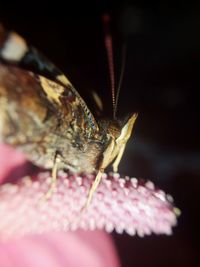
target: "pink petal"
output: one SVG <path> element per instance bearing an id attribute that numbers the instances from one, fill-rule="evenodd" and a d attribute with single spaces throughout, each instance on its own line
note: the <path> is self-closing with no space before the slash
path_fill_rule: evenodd
<path id="1" fill-rule="evenodd" d="M 21 153 L 6 145 L 2 144 L 0 144 L 0 167 L 1 165 L 0 172 L 0 183 L 5 179 L 8 174 L 9 176 L 10 171 L 16 167 L 17 166 L 19 166 L 25 163 L 26 161 L 26 160 L 25 156 Z"/>
<path id="2" fill-rule="evenodd" d="M 2 267 L 19 267 L 23 266 L 30 267 L 36 267 L 40 266 L 45 267 L 57 267 L 61 266 L 78 267 L 86 267 L 90 266 L 95 267 L 102 267 L 106 266 L 111 267 L 119 267 L 119 261 L 111 239 L 108 235 L 101 231 L 86 232 L 84 231 L 78 231 L 75 233 L 71 232 L 65 233 L 60 233 L 37 236 L 31 236 L 17 240 L 13 240 L 4 244 L 0 243 L 0 262 Z"/>

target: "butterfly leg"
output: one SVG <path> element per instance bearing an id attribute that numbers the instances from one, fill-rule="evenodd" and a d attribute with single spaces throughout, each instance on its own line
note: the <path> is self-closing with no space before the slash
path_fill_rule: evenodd
<path id="1" fill-rule="evenodd" d="M 90 189 L 88 196 L 87 201 L 85 205 L 85 208 L 87 208 L 91 202 L 93 195 L 98 187 L 99 184 L 101 180 L 102 175 L 104 171 L 104 169 L 100 169 L 97 174 L 95 178 L 95 181 L 93 183 L 91 188 Z"/>
<path id="2" fill-rule="evenodd" d="M 56 154 L 55 158 L 54 163 L 52 170 L 51 179 L 50 187 L 49 189 L 44 196 L 44 200 L 48 200 L 53 194 L 54 190 L 56 186 L 57 176 L 58 171 L 58 167 L 60 160 L 58 156 Z"/>
<path id="3" fill-rule="evenodd" d="M 113 169 L 114 172 L 118 172 L 118 166 L 121 160 L 125 149 L 125 145 L 122 145 L 121 149 L 120 149 L 119 153 L 116 158 L 113 164 L 112 163 Z"/>
<path id="4" fill-rule="evenodd" d="M 99 184 L 101 180 L 102 176 L 102 175 L 104 172 L 104 170 L 108 165 L 110 161 L 110 158 L 112 154 L 114 147 L 114 140 L 112 139 L 109 144 L 107 148 L 104 152 L 103 155 L 103 159 L 101 163 L 97 174 L 91 188 L 90 189 L 86 203 L 82 210 L 83 210 L 88 207 L 91 202 L 93 195 L 98 187 Z"/>

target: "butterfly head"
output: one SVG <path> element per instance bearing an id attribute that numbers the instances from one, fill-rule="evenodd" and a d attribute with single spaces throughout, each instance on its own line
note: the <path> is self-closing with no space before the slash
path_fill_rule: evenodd
<path id="1" fill-rule="evenodd" d="M 135 113 L 131 115 L 122 127 L 120 133 L 120 134 L 116 140 L 116 143 L 126 143 L 130 137 L 133 129 L 133 127 L 138 115 L 139 114 Z"/>
<path id="2" fill-rule="evenodd" d="M 125 122 L 121 127 L 117 125 L 115 121 L 114 122 L 110 122 L 107 128 L 107 134 L 109 142 L 103 154 L 102 168 L 104 169 L 106 167 L 112 162 L 113 162 L 113 171 L 116 172 L 118 171 L 118 166 L 120 162 L 127 143 L 131 135 L 133 128 L 135 122 L 137 118 L 137 113 L 134 113 Z"/>

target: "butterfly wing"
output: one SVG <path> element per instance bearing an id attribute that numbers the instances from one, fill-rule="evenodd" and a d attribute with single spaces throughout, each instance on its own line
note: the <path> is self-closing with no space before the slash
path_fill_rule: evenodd
<path id="1" fill-rule="evenodd" d="M 12 66 L 0 64 L 0 140 L 11 145 L 19 148 L 26 153 L 29 159 L 38 165 L 48 168 L 52 167 L 54 158 L 56 153 L 63 154 L 63 158 L 68 157 L 70 163 L 74 157 L 79 165 L 80 165 L 77 159 L 81 153 L 89 156 L 93 150 L 91 158 L 98 154 L 95 149 L 100 149 L 95 143 L 98 127 L 93 120 L 91 113 L 88 113 L 88 109 L 83 106 L 80 99 L 73 92 L 71 85 L 65 86 L 59 84 L 44 77 L 22 69 Z M 93 149 L 89 149 L 90 141 L 94 144 Z M 86 165 L 90 161 L 85 155 L 85 161 Z"/>
<path id="2" fill-rule="evenodd" d="M 62 85 L 66 85 L 70 82 L 65 75 L 50 61 L 40 52 L 35 48 L 29 44 L 26 40 L 15 32 L 11 31 L 6 31 L 0 23 L 0 59 L 4 62 L 12 64 L 24 69 L 29 70 L 52 80 L 64 84 Z"/>
<path id="3" fill-rule="evenodd" d="M 64 145 L 69 148 L 76 147 L 71 153 L 78 153 L 80 150 L 85 151 L 88 149 L 86 144 L 93 140 L 99 129 L 97 124 L 92 114 L 81 97 L 66 77 L 52 64 L 34 49 L 28 45 L 24 39 L 15 33 L 11 32 L 7 32 L 0 26 L 0 124 L 0 139 L 4 142 L 20 148 L 27 154 L 30 159 L 37 164 L 48 168 L 52 166 L 53 159 L 61 146 Z M 22 68 L 27 68 L 30 70 L 35 70 L 35 73 Z"/>

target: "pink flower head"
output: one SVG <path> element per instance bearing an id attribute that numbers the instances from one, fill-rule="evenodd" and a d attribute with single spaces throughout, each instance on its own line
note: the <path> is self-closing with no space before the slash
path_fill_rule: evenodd
<path id="1" fill-rule="evenodd" d="M 3 183 L 0 188 L 0 238 L 2 239 L 34 233 L 40 233 L 56 231 L 73 231 L 78 229 L 89 230 L 105 229 L 108 233 L 114 230 L 118 233 L 126 232 L 131 235 L 135 235 L 136 233 L 140 236 L 148 235 L 152 232 L 158 234 L 171 234 L 172 228 L 177 223 L 176 214 L 171 197 L 167 195 L 162 191 L 155 188 L 152 182 L 144 182 L 135 178 L 120 178 L 120 174 L 115 174 L 103 175 L 101 183 L 94 195 L 90 206 L 82 212 L 80 211 L 86 202 L 88 192 L 94 179 L 94 175 L 83 175 L 85 176 L 70 175 L 63 172 L 59 173 L 56 190 L 48 201 L 41 201 L 42 196 L 49 190 L 51 177 L 49 172 L 42 172 L 37 175 L 21 178 L 12 183 Z"/>

